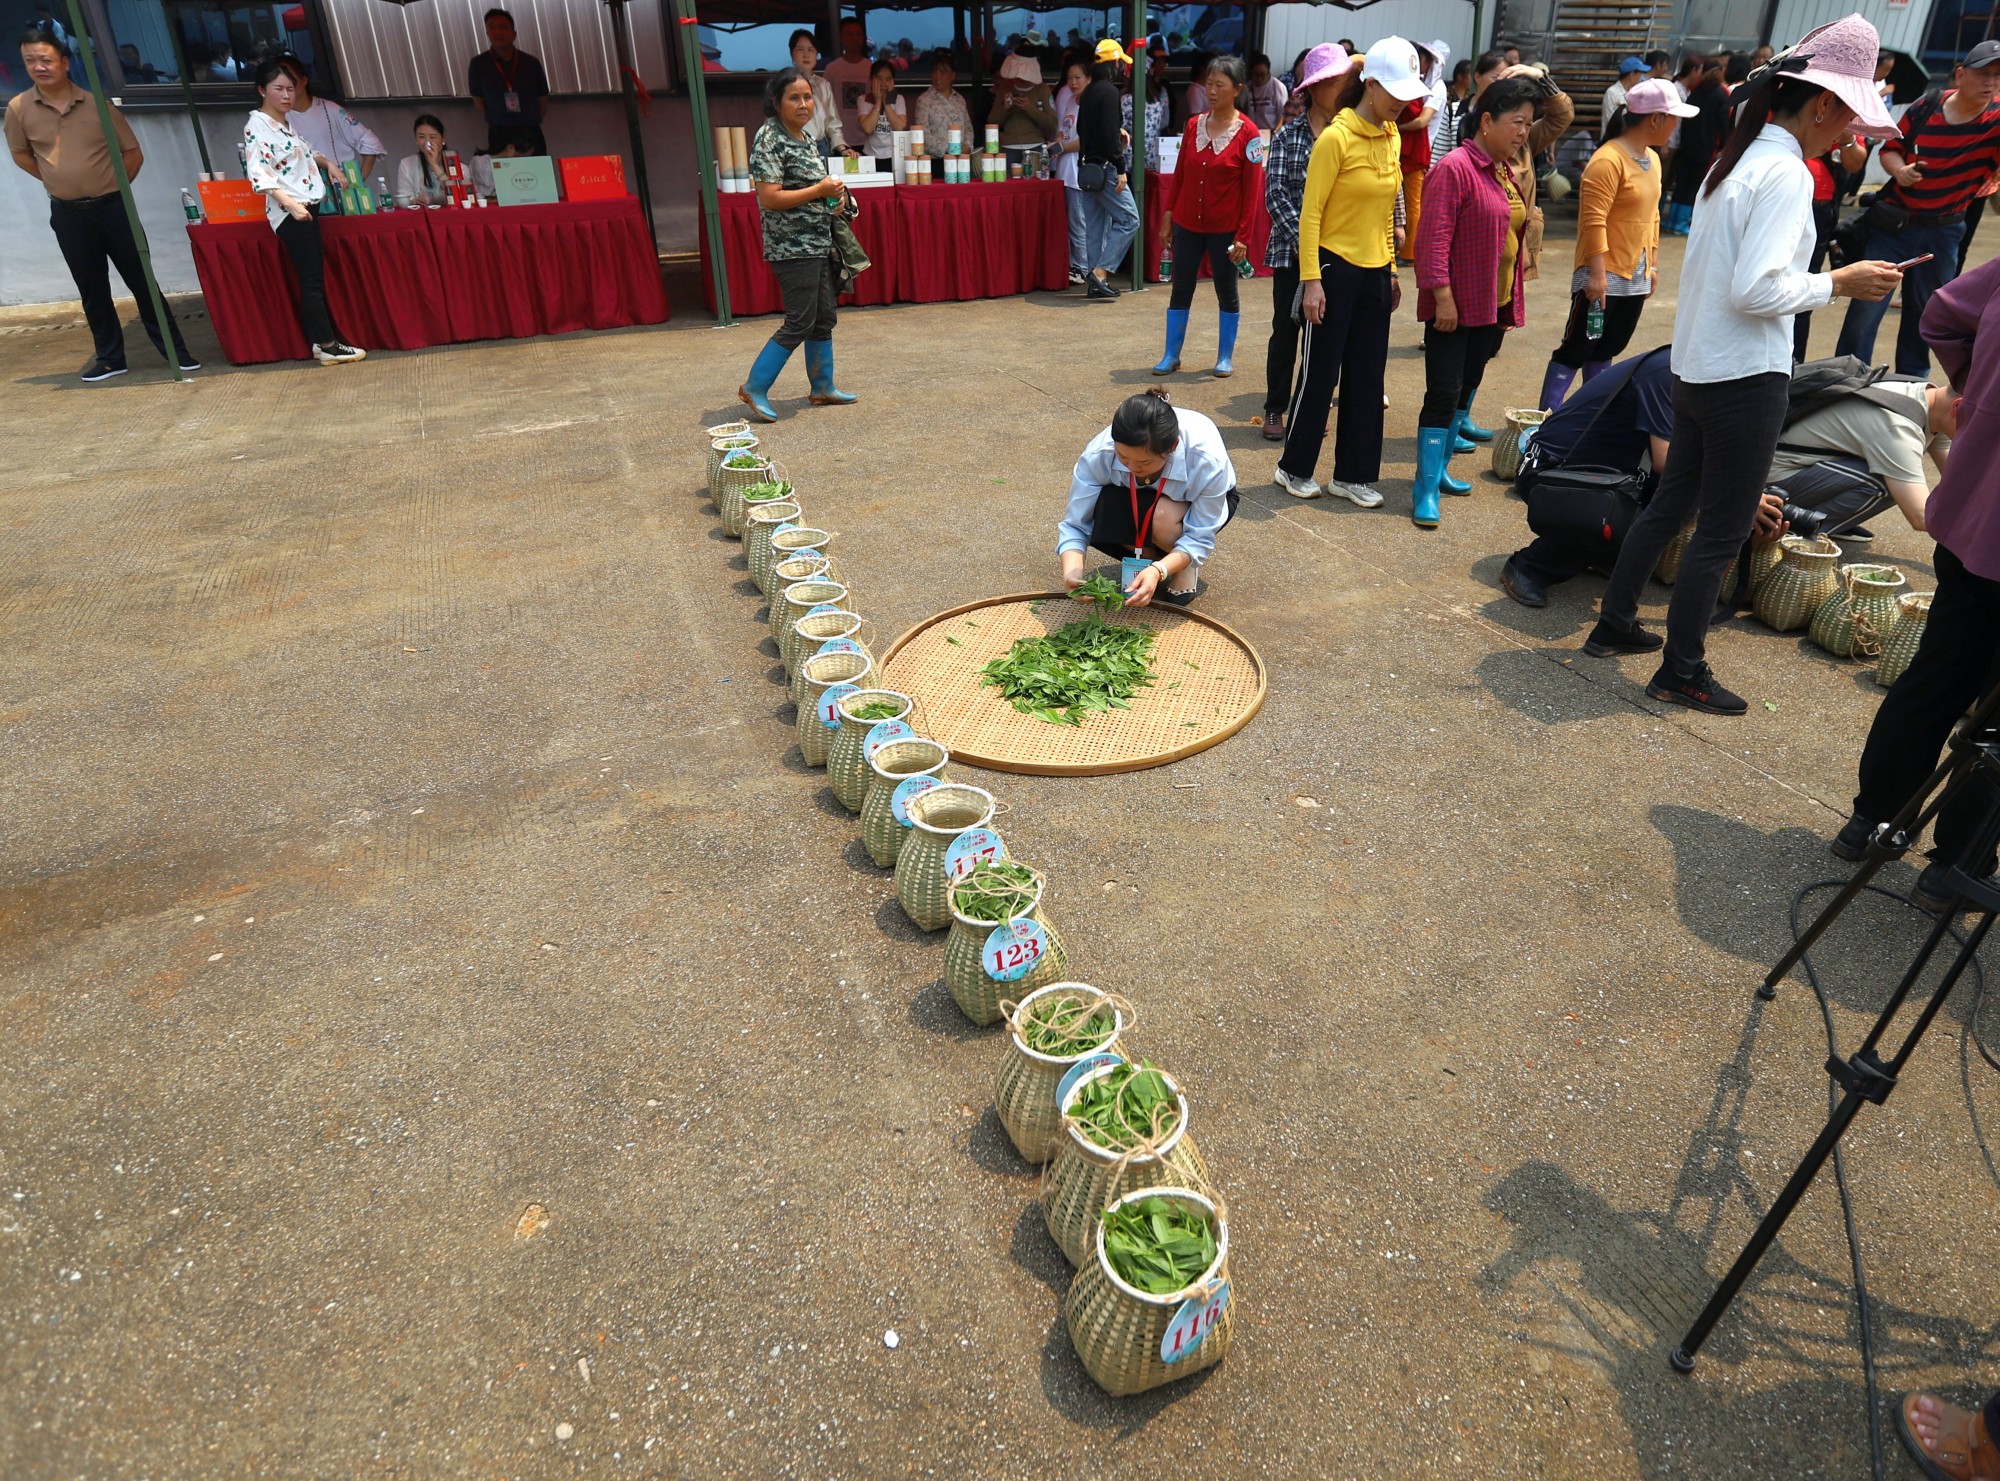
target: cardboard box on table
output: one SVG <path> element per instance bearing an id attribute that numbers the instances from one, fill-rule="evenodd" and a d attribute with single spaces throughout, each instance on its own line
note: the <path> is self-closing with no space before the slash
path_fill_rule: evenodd
<path id="1" fill-rule="evenodd" d="M 555 160 L 544 155 L 492 160 L 495 199 L 499 206 L 556 203 L 560 198 Z"/>
<path id="2" fill-rule="evenodd" d="M 264 198 L 252 188 L 248 180 L 225 179 L 197 182 L 197 190 L 205 218 L 212 223 L 250 219 L 263 220 L 266 216 Z"/>
<path id="3" fill-rule="evenodd" d="M 632 193 L 627 189 L 622 157 L 614 155 L 583 157 L 565 157 L 558 160 L 563 198 L 570 202 L 619 198 Z"/>

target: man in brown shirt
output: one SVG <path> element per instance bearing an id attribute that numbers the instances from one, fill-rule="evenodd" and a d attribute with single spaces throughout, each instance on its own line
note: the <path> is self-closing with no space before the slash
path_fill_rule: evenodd
<path id="1" fill-rule="evenodd" d="M 34 86 L 8 101 L 4 134 L 16 165 L 41 180 L 50 197 L 52 228 L 78 290 L 94 340 L 94 357 L 80 375 L 84 382 L 96 382 L 127 373 L 123 328 L 111 292 L 109 270 L 114 266 L 136 300 L 147 335 L 163 356 L 167 353 L 129 221 L 120 196 L 100 118 L 90 94 L 70 83 L 68 55 L 52 32 L 31 29 L 21 41 L 21 56 Z M 112 116 L 127 175 L 136 179 L 144 159 L 128 122 L 114 110 Z M 169 311 L 167 323 L 178 365 L 184 370 L 199 369 Z"/>

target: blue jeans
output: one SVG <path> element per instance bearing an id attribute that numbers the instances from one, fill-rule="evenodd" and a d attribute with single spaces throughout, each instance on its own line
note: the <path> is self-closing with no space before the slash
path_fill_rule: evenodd
<path id="1" fill-rule="evenodd" d="M 1894 263 L 1930 252 L 1934 260 L 1909 269 L 1903 277 L 1901 318 L 1893 367 L 1899 375 L 1927 376 L 1930 369 L 1929 349 L 1920 335 L 1921 318 L 1932 294 L 1956 277 L 1959 247 L 1966 234 L 1963 219 L 1945 225 L 1913 224 L 1893 233 L 1874 232 L 1867 238 L 1863 258 Z M 1888 298 L 1873 302 L 1851 301 L 1836 346 L 1836 355 L 1854 355 L 1873 363 L 1876 332 L 1889 306 Z"/>
<path id="2" fill-rule="evenodd" d="M 1110 191 L 1074 191 L 1070 196 L 1081 204 L 1085 229 L 1084 271 L 1090 272 L 1100 268 L 1110 274 L 1124 260 L 1139 226 L 1138 214 L 1128 187 Z"/>
<path id="3" fill-rule="evenodd" d="M 1068 237 L 1068 264 L 1073 273 L 1088 272 L 1087 220 L 1081 198 L 1083 192 L 1072 186 L 1065 189 Z"/>

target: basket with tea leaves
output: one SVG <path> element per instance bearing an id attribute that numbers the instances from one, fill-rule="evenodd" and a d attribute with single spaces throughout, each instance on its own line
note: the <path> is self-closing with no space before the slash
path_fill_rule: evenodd
<path id="1" fill-rule="evenodd" d="M 1015 860 L 998 859 L 979 863 L 950 887 L 951 924 L 945 948 L 944 981 L 955 1002 L 972 1022 L 983 1027 L 1003 1017 L 1003 1000 L 1013 1000 L 1043 984 L 1062 980 L 1067 958 L 1061 939 L 1039 911 L 1045 881 L 1037 871 Z"/>
<path id="2" fill-rule="evenodd" d="M 1149 1064 L 1117 1063 L 1088 1071 L 1071 1087 L 1061 1106 L 1065 1131 L 1043 1186 L 1043 1208 L 1051 1234 L 1074 1266 L 1086 1261 L 1099 1214 L 1115 1199 L 1132 1188 L 1167 1181 L 1207 1182 L 1207 1168 L 1187 1131 L 1187 1102 L 1173 1078 Z"/>
<path id="3" fill-rule="evenodd" d="M 1008 1010 L 1008 1048 L 997 1075 L 994 1094 L 996 1109 L 1013 1145 L 1028 1162 L 1039 1164 L 1051 1158 L 1063 1126 L 1055 1095 L 1060 1082 L 1078 1063 L 1094 1056 L 1117 1056 L 1121 1036 L 1129 1027 L 1134 1013 L 1126 1000 L 1084 983 L 1060 982 L 1030 991 Z"/>
<path id="4" fill-rule="evenodd" d="M 1195 1189 L 1175 1185 L 1135 1189 L 1109 1204 L 1093 1237 L 1089 1258 L 1079 1270 L 1064 1304 L 1065 1322 L 1081 1362 L 1094 1381 L 1115 1397 L 1143 1392 L 1214 1366 L 1227 1355 L 1233 1338 L 1234 1302 L 1229 1270 L 1229 1233 L 1226 1214 L 1215 1198 Z"/>

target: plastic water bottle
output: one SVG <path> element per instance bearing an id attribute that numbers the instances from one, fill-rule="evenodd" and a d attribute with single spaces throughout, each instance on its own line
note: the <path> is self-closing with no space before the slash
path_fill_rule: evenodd
<path id="1" fill-rule="evenodd" d="M 1170 239 L 1162 244 L 1159 269 L 1160 281 L 1165 282 L 1171 282 L 1173 275 L 1173 259 Z"/>
<path id="2" fill-rule="evenodd" d="M 377 205 L 377 209 L 382 212 L 389 212 L 396 209 L 396 202 L 387 182 L 386 175 L 378 175 L 375 182 Z"/>
<path id="3" fill-rule="evenodd" d="M 1602 337 L 1605 325 L 1605 303 L 1601 300 L 1587 300 L 1586 319 L 1586 337 L 1591 340 L 1596 340 Z"/>
<path id="4" fill-rule="evenodd" d="M 180 193 L 185 217 L 191 223 L 203 222 L 204 218 L 200 207 L 192 193 L 184 187 Z"/>

